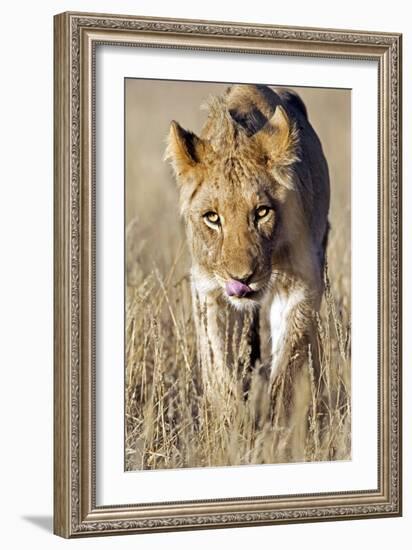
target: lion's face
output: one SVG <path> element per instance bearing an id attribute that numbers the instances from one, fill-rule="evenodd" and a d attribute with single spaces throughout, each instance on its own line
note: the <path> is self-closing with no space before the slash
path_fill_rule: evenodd
<path id="1" fill-rule="evenodd" d="M 277 109 L 270 131 L 266 128 L 251 137 L 237 128 L 234 122 L 228 119 L 221 147 L 206 139 L 202 139 L 184 130 L 174 121 L 171 126 L 167 155 L 172 161 L 180 191 L 181 211 L 186 223 L 188 240 L 192 255 L 194 276 L 197 287 L 205 292 L 219 291 L 236 307 L 253 307 L 262 299 L 271 282 L 274 253 L 281 248 L 283 237 L 283 211 L 289 184 L 287 166 L 294 158 L 290 150 L 290 128 L 283 112 Z M 276 157 L 270 154 L 276 144 Z"/>
<path id="2" fill-rule="evenodd" d="M 230 169 L 225 170 L 221 162 L 204 174 L 204 180 L 190 201 L 186 205 L 183 213 L 186 220 L 190 245 L 196 271 L 197 283 L 207 290 L 220 288 L 222 292 L 232 304 L 239 307 L 254 305 L 263 297 L 265 289 L 269 286 L 272 270 L 272 256 L 280 238 L 280 213 L 272 178 L 261 169 L 250 170 L 251 166 L 233 158 Z"/>

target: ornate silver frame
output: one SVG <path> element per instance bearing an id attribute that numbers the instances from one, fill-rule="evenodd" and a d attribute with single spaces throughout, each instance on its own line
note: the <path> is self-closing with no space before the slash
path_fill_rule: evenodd
<path id="1" fill-rule="evenodd" d="M 401 40 L 400 34 L 299 28 L 219 22 L 164 19 L 99 14 L 66 13 L 55 16 L 54 46 L 55 56 L 55 158 L 54 178 L 55 200 L 55 261 L 54 474 L 54 532 L 64 537 L 260 525 L 283 523 L 394 516 L 401 515 Z M 379 160 L 378 172 L 379 190 L 379 350 L 379 486 L 377 491 L 246 498 L 128 506 L 96 506 L 94 468 L 94 272 L 95 229 L 94 224 L 94 56 L 96 44 L 161 47 L 230 52 L 275 54 L 374 60 L 378 62 L 379 132 L 378 140 Z"/>

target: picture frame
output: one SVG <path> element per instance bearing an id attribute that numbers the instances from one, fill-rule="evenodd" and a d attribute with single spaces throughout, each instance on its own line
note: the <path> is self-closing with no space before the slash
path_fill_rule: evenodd
<path id="1" fill-rule="evenodd" d="M 54 435 L 54 533 L 67 538 L 85 536 L 279 524 L 285 523 L 400 516 L 402 511 L 401 319 L 401 111 L 402 38 L 400 34 L 326 29 L 299 28 L 224 22 L 163 19 L 131 16 L 80 13 L 65 13 L 54 16 L 54 105 L 55 119 L 54 156 Z M 99 187 L 96 177 L 96 83 L 100 73 L 96 63 L 96 50 L 102 46 L 126 48 L 129 52 L 138 52 L 140 47 L 155 51 L 190 52 L 193 60 L 202 52 L 213 52 L 222 56 L 233 54 L 253 60 L 255 56 L 307 59 L 315 64 L 322 61 L 354 63 L 360 60 L 376 64 L 377 132 L 374 148 L 377 156 L 377 209 L 372 212 L 377 222 L 376 258 L 377 296 L 377 323 L 376 348 L 366 354 L 377 373 L 377 429 L 376 470 L 377 484 L 375 488 L 265 495 L 261 494 L 179 500 L 174 498 L 140 500 L 137 493 L 134 502 L 100 504 L 97 500 L 98 482 L 95 463 L 102 448 L 96 445 L 96 420 L 101 411 L 96 405 L 99 390 L 96 367 L 99 343 L 96 334 L 96 317 L 99 313 L 99 293 L 95 291 L 99 265 L 96 261 L 96 248 L 99 238 L 96 221 Z"/>

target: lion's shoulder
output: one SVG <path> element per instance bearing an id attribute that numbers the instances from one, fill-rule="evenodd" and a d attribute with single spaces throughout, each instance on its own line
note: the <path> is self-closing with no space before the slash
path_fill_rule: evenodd
<path id="1" fill-rule="evenodd" d="M 272 116 L 275 111 L 277 106 L 281 105 L 292 119 L 303 117 L 307 120 L 307 109 L 301 97 L 293 90 L 281 88 L 274 88 L 264 85 L 233 85 L 227 89 L 225 98 L 227 107 L 233 119 L 244 128 L 248 135 L 252 135 L 258 132 L 268 121 Z"/>
<path id="2" fill-rule="evenodd" d="M 301 114 L 306 118 L 308 117 L 307 109 L 305 104 L 300 96 L 296 92 L 289 89 L 280 89 L 276 91 L 281 99 L 287 110 L 292 110 Z"/>

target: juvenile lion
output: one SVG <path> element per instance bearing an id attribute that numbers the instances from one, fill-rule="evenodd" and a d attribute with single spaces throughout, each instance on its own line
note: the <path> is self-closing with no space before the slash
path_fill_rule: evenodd
<path id="1" fill-rule="evenodd" d="M 192 284 L 195 302 L 205 305 L 205 322 L 197 321 L 200 351 L 206 381 L 224 374 L 225 364 L 224 304 L 228 303 L 241 315 L 252 318 L 252 334 L 256 334 L 257 311 L 265 299 L 269 301 L 272 358 L 270 376 L 273 383 L 277 374 L 299 356 L 307 356 L 309 343 L 314 349 L 313 312 L 319 309 L 323 291 L 323 271 L 328 230 L 329 190 L 328 168 L 319 139 L 309 121 L 305 105 L 296 93 L 264 86 L 234 85 L 223 96 L 210 99 L 208 118 L 199 137 L 183 128 L 175 121 L 171 123 L 166 156 L 171 161 L 180 191 L 181 212 L 185 221 L 192 258 Z M 213 357 L 210 361 L 210 347 Z"/>

